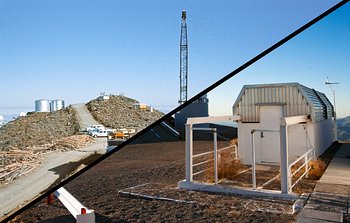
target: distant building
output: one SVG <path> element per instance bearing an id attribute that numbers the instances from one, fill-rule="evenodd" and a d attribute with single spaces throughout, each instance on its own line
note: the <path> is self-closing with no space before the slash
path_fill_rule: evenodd
<path id="1" fill-rule="evenodd" d="M 149 109 L 146 103 L 136 103 L 134 104 L 133 105 L 133 109 L 138 110 L 148 110 Z M 153 107 L 152 110 L 153 112 Z"/>
<path id="2" fill-rule="evenodd" d="M 175 129 L 180 132 L 184 133 L 185 124 L 187 120 L 187 118 L 192 117 L 208 117 L 209 115 L 209 107 L 208 105 L 209 101 L 206 94 L 189 105 L 182 109 L 182 110 L 175 114 Z M 198 127 L 208 127 L 208 124 L 202 124 L 199 126 L 195 126 Z"/>
<path id="3" fill-rule="evenodd" d="M 98 96 L 98 100 L 109 100 L 110 96 L 111 95 L 107 95 L 105 92 L 101 92 L 99 98 Z"/>

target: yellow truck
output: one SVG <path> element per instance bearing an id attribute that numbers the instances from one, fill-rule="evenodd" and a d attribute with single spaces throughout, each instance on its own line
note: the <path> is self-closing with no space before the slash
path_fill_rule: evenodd
<path id="1" fill-rule="evenodd" d="M 118 129 L 115 131 L 109 134 L 108 137 L 111 140 L 125 140 L 129 138 L 136 133 L 136 130 L 134 129 L 128 129 L 124 128 L 122 129 Z"/>

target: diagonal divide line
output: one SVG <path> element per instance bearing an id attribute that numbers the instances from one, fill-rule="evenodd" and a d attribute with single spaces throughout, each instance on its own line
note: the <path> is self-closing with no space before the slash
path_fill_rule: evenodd
<path id="1" fill-rule="evenodd" d="M 186 102 L 174 109 L 170 112 L 135 135 L 112 150 L 98 158 L 88 165 L 79 171 L 45 192 L 27 204 L 11 214 L 5 218 L 4 218 L 2 222 L 6 222 L 12 219 L 26 210 L 61 187 L 73 180 L 100 162 L 104 160 L 114 153 L 118 151 L 130 143 L 137 139 L 137 138 L 161 123 L 163 121 L 169 118 L 174 114 L 181 110 L 210 91 L 214 89 L 234 76 L 256 62 L 276 49 L 290 40 L 310 27 L 342 6 L 349 2 L 349 0 L 343 0 L 338 3 L 315 18 L 307 23 L 284 38 L 262 52 L 236 69 L 194 96 Z"/>

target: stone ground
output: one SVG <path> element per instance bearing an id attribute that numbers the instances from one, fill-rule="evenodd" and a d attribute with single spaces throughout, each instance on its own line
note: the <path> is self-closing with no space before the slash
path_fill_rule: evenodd
<path id="1" fill-rule="evenodd" d="M 176 188 L 178 181 L 184 179 L 185 169 L 185 157 L 184 142 L 171 142 L 167 143 L 129 145 L 98 164 L 65 186 L 65 188 L 87 207 L 96 211 L 96 222 L 228 222 L 294 222 L 296 217 L 290 212 L 291 205 L 290 201 L 255 199 L 247 197 L 221 195 L 178 190 Z M 54 205 L 46 205 L 44 199 L 15 218 L 15 222 L 75 222 L 75 220 L 59 201 L 55 200 Z M 144 184 L 150 195 L 157 195 L 167 199 L 149 199 L 138 196 L 123 194 L 122 191 L 130 191 L 130 187 L 133 187 Z M 210 150 L 212 142 L 197 142 L 202 152 Z M 226 146 L 225 142 L 219 142 L 219 147 Z"/>

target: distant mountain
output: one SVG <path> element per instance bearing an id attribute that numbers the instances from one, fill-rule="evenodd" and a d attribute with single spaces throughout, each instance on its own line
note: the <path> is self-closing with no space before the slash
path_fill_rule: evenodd
<path id="1" fill-rule="evenodd" d="M 349 141 L 350 139 L 350 116 L 347 117 L 338 119 L 337 121 L 338 135 L 338 139 L 342 141 Z"/>
<path id="2" fill-rule="evenodd" d="M 2 124 L 6 124 L 6 123 L 15 119 L 19 116 L 15 114 L 11 114 L 13 115 L 1 115 L 0 116 L 2 116 L 3 119 L 0 120 L 0 127 L 1 125 Z"/>

